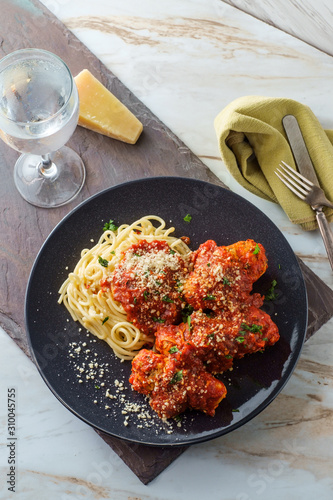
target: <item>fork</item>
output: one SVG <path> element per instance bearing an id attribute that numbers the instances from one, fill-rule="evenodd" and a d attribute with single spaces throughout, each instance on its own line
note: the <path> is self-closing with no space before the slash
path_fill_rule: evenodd
<path id="1" fill-rule="evenodd" d="M 333 234 L 331 231 L 322 207 L 326 206 L 332 208 L 333 208 L 333 204 L 326 197 L 322 189 L 314 184 L 283 161 L 279 166 L 282 170 L 277 169 L 275 173 L 284 184 L 297 196 L 302 200 L 311 206 L 311 208 L 315 211 L 318 224 L 324 243 L 331 267 L 333 270 Z"/>

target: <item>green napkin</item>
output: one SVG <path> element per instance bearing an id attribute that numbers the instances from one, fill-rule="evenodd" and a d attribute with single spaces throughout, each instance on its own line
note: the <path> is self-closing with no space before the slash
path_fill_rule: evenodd
<path id="1" fill-rule="evenodd" d="M 263 198 L 280 204 L 292 222 L 299 225 L 306 230 L 312 230 L 318 228 L 315 213 L 306 203 L 296 197 L 280 180 L 274 173 L 282 160 L 296 169 L 292 152 L 282 125 L 282 118 L 289 113 L 296 116 L 318 177 L 319 182 L 329 200 L 333 202 L 333 130 L 324 130 L 318 120 L 309 107 L 291 99 L 253 96 L 245 96 L 237 99 L 229 104 L 216 118 L 214 123 L 222 159 L 229 171 L 240 184 L 251 192 Z M 328 220 L 333 221 L 333 209 L 324 208 Z"/>

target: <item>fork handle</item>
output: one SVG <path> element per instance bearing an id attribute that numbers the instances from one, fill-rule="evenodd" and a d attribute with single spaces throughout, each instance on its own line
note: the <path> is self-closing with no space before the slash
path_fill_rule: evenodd
<path id="1" fill-rule="evenodd" d="M 318 224 L 324 243 L 330 264 L 333 270 L 333 234 L 331 230 L 328 222 L 324 213 L 321 209 L 317 209 L 316 212 L 316 216 Z"/>

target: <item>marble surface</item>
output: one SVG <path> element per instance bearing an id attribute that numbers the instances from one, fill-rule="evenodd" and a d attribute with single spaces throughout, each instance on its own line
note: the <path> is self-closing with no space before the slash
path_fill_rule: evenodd
<path id="1" fill-rule="evenodd" d="M 305 345 L 297 368 L 283 391 L 271 405 L 248 424 L 228 435 L 190 448 L 148 486 L 144 486 L 92 429 L 75 417 L 58 402 L 43 382 L 33 364 L 4 332 L 0 332 L 0 420 L 2 429 L 7 427 L 7 388 L 15 388 L 17 404 L 17 468 L 16 495 L 20 500 L 47 499 L 177 500 L 190 498 L 196 500 L 209 496 L 213 500 L 258 500 L 262 498 L 295 500 L 332 499 L 333 488 L 333 345 L 331 320 Z M 328 54 L 219 0 L 170 0 L 158 3 L 151 0 L 134 1 L 102 0 L 87 3 L 80 0 L 43 0 L 44 4 L 70 29 L 163 121 L 233 190 L 253 202 L 269 216 L 283 232 L 294 250 L 329 286 L 333 286 L 332 275 L 319 232 L 306 233 L 290 223 L 281 209 L 250 194 L 236 183 L 220 160 L 213 124 L 214 117 L 233 99 L 248 94 L 291 97 L 310 106 L 325 128 L 333 128 L 332 59 Z M 0 499 L 12 498 L 6 487 L 8 450 L 7 437 L 2 435 L 0 445 Z M 318 16 L 324 12 L 325 0 L 315 2 Z"/>

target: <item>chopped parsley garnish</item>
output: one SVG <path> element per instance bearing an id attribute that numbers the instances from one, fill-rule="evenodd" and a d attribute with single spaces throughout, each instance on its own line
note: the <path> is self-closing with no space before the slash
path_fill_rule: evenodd
<path id="1" fill-rule="evenodd" d="M 96 385 L 95 386 L 96 389 L 100 389 L 100 386 Z"/>
<path id="2" fill-rule="evenodd" d="M 275 300 L 278 296 L 277 291 L 276 293 L 275 289 L 277 285 L 277 281 L 275 280 L 274 279 L 271 283 L 271 286 L 268 291 L 265 295 L 265 300 L 267 301 L 271 300 Z"/>
<path id="3" fill-rule="evenodd" d="M 183 220 L 186 222 L 191 222 L 192 218 L 193 217 L 189 214 L 187 214 L 184 218 Z"/>
<path id="4" fill-rule="evenodd" d="M 216 300 L 216 297 L 214 295 L 210 295 L 208 294 L 202 299 L 205 300 Z"/>
<path id="5" fill-rule="evenodd" d="M 170 247 L 170 254 L 174 255 L 176 252 L 172 249 Z"/>
<path id="6" fill-rule="evenodd" d="M 207 266 L 208 267 L 212 266 L 211 265 L 208 261 Z"/>
<path id="7" fill-rule="evenodd" d="M 237 336 L 235 340 L 239 343 L 243 343 L 245 341 L 245 337 L 241 336 L 238 337 Z"/>
<path id="8" fill-rule="evenodd" d="M 174 302 L 171 298 L 166 295 L 162 297 L 162 301 L 169 303 L 174 303 Z"/>
<path id="9" fill-rule="evenodd" d="M 234 357 L 231 355 L 225 355 L 225 358 L 227 359 L 231 359 Z"/>
<path id="10" fill-rule="evenodd" d="M 261 333 L 262 327 L 261 325 L 252 324 L 251 326 L 245 323 L 241 323 L 241 328 L 240 333 L 246 333 L 246 331 L 250 331 L 252 333 Z"/>
<path id="11" fill-rule="evenodd" d="M 192 328 L 191 322 L 191 318 L 190 314 L 187 318 L 187 322 L 190 332 Z"/>
<path id="12" fill-rule="evenodd" d="M 165 322 L 165 319 L 159 318 L 154 316 L 153 319 L 154 322 L 163 323 Z"/>
<path id="13" fill-rule="evenodd" d="M 230 281 L 227 279 L 229 278 L 223 277 L 223 284 L 226 285 L 230 285 Z"/>
<path id="14" fill-rule="evenodd" d="M 193 306 L 186 304 L 182 311 L 182 320 L 184 323 L 188 322 L 188 319 L 194 310 Z"/>
<path id="15" fill-rule="evenodd" d="M 103 325 L 108 321 L 109 317 L 110 316 L 107 316 L 103 319 L 102 324 Z"/>
<path id="16" fill-rule="evenodd" d="M 169 383 L 172 384 L 179 382 L 181 379 L 182 381 L 183 375 L 183 370 L 179 370 L 181 371 L 176 372 L 172 378 Z"/>
<path id="17" fill-rule="evenodd" d="M 260 248 L 258 244 L 259 243 L 257 243 L 253 252 L 254 255 L 258 254 L 260 252 Z"/>
<path id="18" fill-rule="evenodd" d="M 143 294 L 144 300 L 147 301 L 149 294 L 147 291 L 144 291 Z"/>
<path id="19" fill-rule="evenodd" d="M 103 258 L 99 256 L 98 258 L 98 262 L 101 266 L 106 267 L 108 267 L 108 262 L 109 264 L 108 260 L 104 259 Z"/>
<path id="20" fill-rule="evenodd" d="M 133 255 L 138 256 L 136 257 L 140 257 L 143 256 L 134 252 Z"/>
<path id="21" fill-rule="evenodd" d="M 178 352 L 179 350 L 177 346 L 174 346 L 169 349 L 169 353 L 172 354 Z"/>
<path id="22" fill-rule="evenodd" d="M 241 410 L 237 409 L 232 409 L 232 412 L 238 412 Z"/>
<path id="23" fill-rule="evenodd" d="M 115 251 L 113 251 L 109 252 L 113 255 L 115 255 Z"/>
<path id="24" fill-rule="evenodd" d="M 214 338 L 215 334 L 216 333 L 210 333 L 212 334 L 208 334 L 207 337 L 207 338 L 212 339 L 210 338 Z"/>
<path id="25" fill-rule="evenodd" d="M 135 305 L 137 302 L 137 297 L 134 297 L 133 302 Z"/>
<path id="26" fill-rule="evenodd" d="M 155 281 L 156 285 L 161 286 L 163 283 L 159 281 Z"/>
<path id="27" fill-rule="evenodd" d="M 110 221 L 104 224 L 103 230 L 105 231 L 110 230 L 114 232 L 118 229 L 118 226 L 114 224 L 114 222 L 115 221 L 111 220 Z"/>

